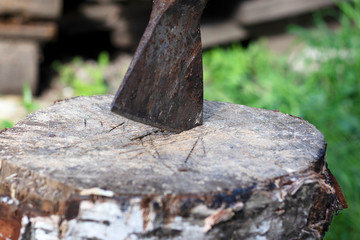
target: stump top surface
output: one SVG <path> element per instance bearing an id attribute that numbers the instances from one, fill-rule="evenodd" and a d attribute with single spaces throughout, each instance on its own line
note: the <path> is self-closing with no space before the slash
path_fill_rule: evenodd
<path id="1" fill-rule="evenodd" d="M 241 105 L 204 101 L 204 125 L 178 134 L 165 131 L 129 120 L 111 112 L 110 105 L 113 96 L 95 96 L 93 97 L 80 97 L 59 102 L 49 107 L 31 114 L 13 128 L 0 134 L 0 160 L 43 175 L 55 181 L 80 189 L 92 188 L 96 187 L 113 191 L 116 194 L 126 194 L 203 193 L 251 185 L 256 182 L 269 180 L 305 170 L 317 168 L 325 153 L 325 142 L 322 134 L 313 126 L 302 119 L 275 111 L 252 108 Z"/>

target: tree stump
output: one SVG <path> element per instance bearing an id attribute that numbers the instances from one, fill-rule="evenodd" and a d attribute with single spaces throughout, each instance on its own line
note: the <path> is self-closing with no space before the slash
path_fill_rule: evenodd
<path id="1" fill-rule="evenodd" d="M 0 195 L 0 236 L 11 239 L 69 239 L 213 239 L 321 239 L 327 231 L 335 212 L 346 206 L 342 193 L 327 167 L 325 156 L 326 146 L 323 136 L 315 127 L 302 119 L 275 111 L 258 109 L 226 103 L 204 101 L 204 125 L 178 134 L 164 131 L 132 121 L 110 112 L 110 102 L 114 96 L 93 96 L 65 100 L 30 115 L 11 129 L 4 131 L 0 134 Z"/>

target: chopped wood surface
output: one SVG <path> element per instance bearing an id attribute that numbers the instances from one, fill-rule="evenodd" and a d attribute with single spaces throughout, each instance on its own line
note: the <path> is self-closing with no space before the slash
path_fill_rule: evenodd
<path id="1" fill-rule="evenodd" d="M 19 212 L 23 212 L 22 223 L 23 232 L 28 228 L 35 232 L 39 224 L 54 223 L 51 231 L 64 239 L 88 239 L 92 237 L 103 239 L 252 239 L 265 236 L 269 239 L 300 239 L 306 237 L 321 239 L 330 224 L 334 212 L 341 208 L 334 185 L 327 170 L 325 157 L 326 145 L 323 135 L 312 125 L 302 119 L 275 111 L 258 109 L 234 104 L 204 101 L 204 125 L 177 134 L 132 121 L 110 112 L 110 104 L 113 96 L 77 97 L 58 102 L 52 106 L 31 114 L 13 128 L 0 134 L 0 193 L 18 201 L 14 203 Z M 116 234 L 102 237 L 102 231 Z M 8 218 L 17 219 L 9 213 Z"/>
<path id="2" fill-rule="evenodd" d="M 290 173 L 319 168 L 325 152 L 325 142 L 321 133 L 304 120 L 277 112 L 257 109 L 231 104 L 207 102 L 204 111 L 204 125 L 179 134 L 167 132 L 132 121 L 110 112 L 109 103 L 110 97 L 96 97 L 92 98 L 78 98 L 73 100 L 60 102 L 51 107 L 28 116 L 26 120 L 21 122 L 13 129 L 3 134 L 1 140 L 5 139 L 0 146 L 7 149 L 5 158 L 11 158 L 9 162 L 18 164 L 31 170 L 51 172 L 51 179 L 70 184 L 79 189 L 97 187 L 104 188 L 119 193 L 155 194 L 170 191 L 174 193 L 195 193 L 212 191 L 217 188 L 222 189 L 251 184 L 262 179 L 273 179 Z M 7 134 L 12 138 L 6 139 Z"/>

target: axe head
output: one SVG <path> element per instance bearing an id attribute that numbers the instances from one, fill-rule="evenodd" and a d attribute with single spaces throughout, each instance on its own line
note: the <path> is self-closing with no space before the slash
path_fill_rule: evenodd
<path id="1" fill-rule="evenodd" d="M 208 0 L 154 0 L 153 8 L 148 26 L 140 42 L 126 75 L 117 92 L 111 106 L 112 111 L 133 120 L 166 130 L 180 132 L 202 124 L 203 112 L 203 84 L 202 51 L 200 29 L 200 18 Z"/>

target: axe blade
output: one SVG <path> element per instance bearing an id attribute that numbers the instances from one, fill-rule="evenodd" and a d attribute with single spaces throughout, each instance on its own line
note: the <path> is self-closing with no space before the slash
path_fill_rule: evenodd
<path id="1" fill-rule="evenodd" d="M 203 83 L 202 50 L 200 30 L 200 22 L 202 13 L 208 0 L 154 0 L 153 7 L 149 23 L 137 49 L 126 75 L 117 92 L 111 105 L 112 111 L 130 119 L 166 130 L 180 132 L 202 124 L 203 112 Z"/>

